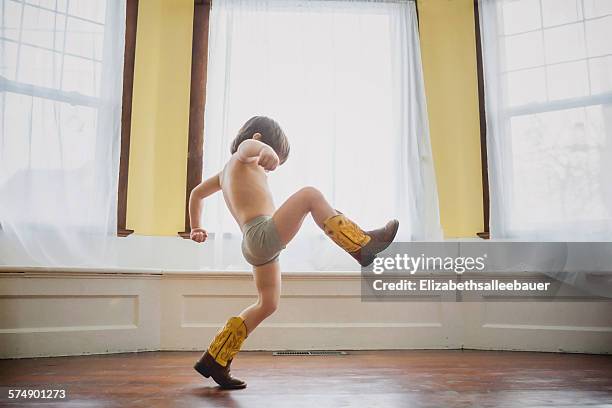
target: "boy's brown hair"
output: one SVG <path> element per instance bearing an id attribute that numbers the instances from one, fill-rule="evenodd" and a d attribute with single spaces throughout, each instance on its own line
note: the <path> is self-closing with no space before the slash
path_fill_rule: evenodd
<path id="1" fill-rule="evenodd" d="M 241 128 L 231 145 L 230 151 L 233 155 L 237 151 L 238 147 L 244 140 L 251 139 L 255 133 L 260 133 L 261 137 L 260 141 L 270 146 L 275 151 L 282 165 L 288 158 L 290 147 L 288 140 L 279 124 L 274 120 L 268 117 L 262 116 L 254 116 L 247 121 Z"/>

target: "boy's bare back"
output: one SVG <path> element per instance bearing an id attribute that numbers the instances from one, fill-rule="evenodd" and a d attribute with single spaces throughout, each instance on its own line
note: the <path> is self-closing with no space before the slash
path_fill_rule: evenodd
<path id="1" fill-rule="evenodd" d="M 238 153 L 234 153 L 219 175 L 220 184 L 227 207 L 241 228 L 246 223 L 257 216 L 266 215 L 273 215 L 275 208 L 272 197 L 267 181 L 267 176 L 264 168 L 255 161 L 246 162 L 239 160 Z"/>

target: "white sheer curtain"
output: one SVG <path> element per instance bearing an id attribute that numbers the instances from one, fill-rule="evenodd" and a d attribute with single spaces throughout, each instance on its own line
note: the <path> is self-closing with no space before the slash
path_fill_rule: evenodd
<path id="1" fill-rule="evenodd" d="M 268 176 L 277 205 L 301 187 L 311 185 L 320 189 L 334 206 L 368 229 L 380 226 L 393 216 L 401 220 L 398 240 L 431 240 L 441 238 L 436 189 L 428 130 L 415 8 L 413 2 L 262 0 L 214 0 L 211 11 L 204 145 L 204 178 L 217 173 L 229 157 L 230 143 L 242 124 L 253 115 L 265 115 L 275 118 L 284 129 L 291 143 L 291 153 L 287 163 Z M 356 270 L 356 263 L 326 238 L 309 217 L 302 230 L 281 257 L 284 270 Z M 221 194 L 205 201 L 202 224 L 215 236 L 208 244 L 217 268 L 247 268 L 240 253 L 240 231 L 225 207 Z"/>
<path id="2" fill-rule="evenodd" d="M 107 257 L 107 249 L 116 229 L 116 203 L 125 22 L 125 1 L 117 0 L 99 1 L 24 1 L 2 0 L 1 4 L 0 57 L 0 264 L 57 265 L 79 266 L 88 265 L 102 266 L 113 261 Z"/>
<path id="3" fill-rule="evenodd" d="M 612 240 L 612 2 L 608 0 L 480 0 L 480 17 L 485 75 L 487 132 L 491 204 L 491 232 L 493 237 L 544 240 Z"/>

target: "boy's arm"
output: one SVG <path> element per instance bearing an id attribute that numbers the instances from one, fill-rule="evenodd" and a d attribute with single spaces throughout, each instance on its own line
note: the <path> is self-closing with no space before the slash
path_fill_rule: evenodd
<path id="1" fill-rule="evenodd" d="M 257 161 L 257 164 L 270 171 L 275 169 L 279 163 L 279 158 L 272 148 L 268 145 L 255 139 L 247 139 L 240 144 L 237 150 L 237 157 L 239 161 L 246 163 Z"/>
<path id="2" fill-rule="evenodd" d="M 239 146 L 237 151 L 239 160 L 246 163 L 254 161 L 260 154 L 262 150 L 268 147 L 269 148 L 266 144 L 255 139 L 249 139 L 242 141 Z"/>
<path id="3" fill-rule="evenodd" d="M 205 180 L 193 189 L 190 195 L 189 206 L 190 223 L 192 234 L 192 239 L 195 240 L 193 234 L 195 230 L 201 230 L 200 221 L 202 209 L 202 203 L 203 199 L 220 190 L 219 173 Z M 197 237 L 202 239 L 197 242 L 203 242 L 205 239 L 205 231 L 202 237 Z"/>

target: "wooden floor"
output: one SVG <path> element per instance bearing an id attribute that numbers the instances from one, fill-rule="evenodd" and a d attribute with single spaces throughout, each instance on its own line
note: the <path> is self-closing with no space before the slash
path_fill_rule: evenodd
<path id="1" fill-rule="evenodd" d="M 274 357 L 269 353 L 241 353 L 233 363 L 233 373 L 248 382 L 247 390 L 223 391 L 193 371 L 192 366 L 199 353 L 189 352 L 155 352 L 94 356 L 7 360 L 0 360 L 0 387 L 6 396 L 6 387 L 66 388 L 70 400 L 59 403 L 48 402 L 8 404 L 6 399 L 0 400 L 0 406 L 83 407 L 297 407 L 341 407 L 352 406 L 375 407 L 465 407 L 480 406 L 503 407 L 564 407 L 569 406 L 612 407 L 612 356 L 508 352 L 455 351 L 383 351 L 379 352 L 352 352 L 345 356 Z"/>

